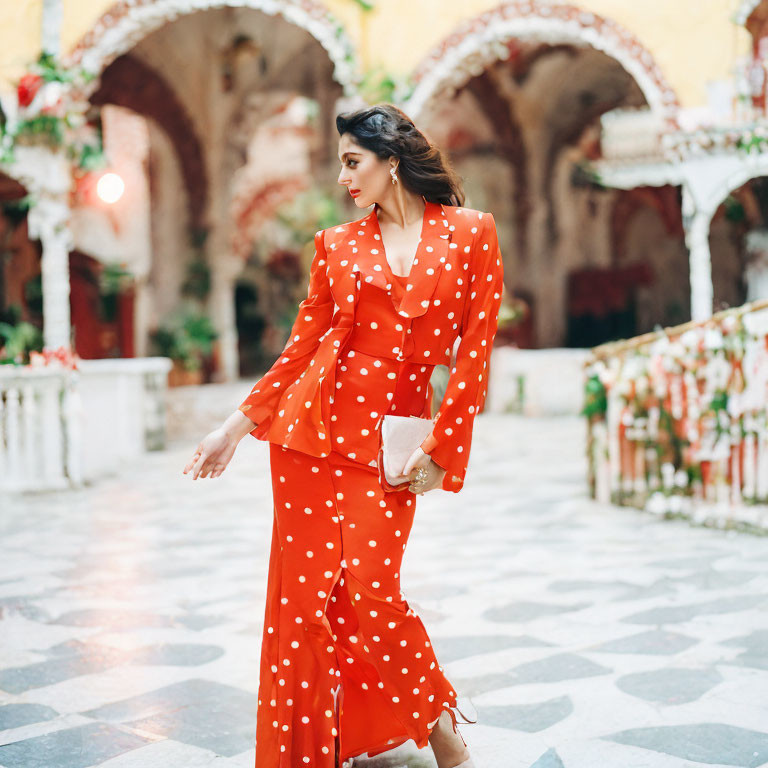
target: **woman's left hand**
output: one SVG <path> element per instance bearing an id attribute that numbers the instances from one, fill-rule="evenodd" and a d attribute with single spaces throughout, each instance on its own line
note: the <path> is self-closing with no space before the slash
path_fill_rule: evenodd
<path id="1" fill-rule="evenodd" d="M 414 493 L 418 494 L 422 494 L 428 491 L 442 486 L 442 481 L 446 471 L 432 460 L 429 454 L 426 454 L 420 447 L 415 450 L 406 463 L 403 470 L 404 475 L 409 476 L 410 480 L 409 490 Z M 427 477 L 424 483 L 414 483 L 417 468 L 424 468 L 427 472 Z"/>

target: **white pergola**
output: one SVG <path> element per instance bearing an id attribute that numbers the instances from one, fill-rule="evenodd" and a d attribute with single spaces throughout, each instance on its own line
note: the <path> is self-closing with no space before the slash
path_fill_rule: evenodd
<path id="1" fill-rule="evenodd" d="M 768 174 L 768 152 L 747 153 L 734 149 L 708 153 L 678 161 L 651 160 L 629 164 L 613 160 L 595 163 L 601 182 L 614 188 L 629 189 L 639 186 L 660 186 L 669 184 L 682 187 L 682 216 L 686 242 L 689 252 L 691 307 L 692 320 L 699 321 L 709 318 L 713 311 L 713 289 L 709 235 L 711 222 L 719 206 L 730 193 L 750 180 Z"/>

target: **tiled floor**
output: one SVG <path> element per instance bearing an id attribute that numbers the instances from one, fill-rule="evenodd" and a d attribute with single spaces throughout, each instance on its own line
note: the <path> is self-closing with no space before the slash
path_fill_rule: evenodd
<path id="1" fill-rule="evenodd" d="M 460 494 L 433 491 L 421 498 L 402 573 L 403 593 L 425 622 L 447 675 L 462 695 L 463 710 L 480 723 L 461 726 L 479 768 L 678 768 L 698 766 L 757 766 L 768 764 L 768 538 L 660 520 L 642 512 L 596 505 L 585 498 L 582 423 L 576 419 L 537 420 L 485 415 L 478 419 L 468 482 Z M 247 436 L 221 479 L 193 481 L 180 472 L 197 441 L 176 443 L 84 491 L 2 499 L 0 539 L 0 766 L 7 768 L 145 768 L 252 767 L 258 658 L 271 524 L 271 498 L 266 445 Z M 434 766 L 430 752 L 402 748 L 390 758 L 356 762 L 362 766 Z"/>

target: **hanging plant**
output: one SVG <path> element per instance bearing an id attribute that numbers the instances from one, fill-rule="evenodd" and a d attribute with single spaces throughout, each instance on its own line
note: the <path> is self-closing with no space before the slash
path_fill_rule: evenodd
<path id="1" fill-rule="evenodd" d="M 408 87 L 406 83 L 380 67 L 377 67 L 367 71 L 361 80 L 359 87 L 359 94 L 367 103 L 372 104 L 383 102 L 395 103 L 403 101 L 407 98 Z"/>
<path id="2" fill-rule="evenodd" d="M 103 144 L 99 126 L 85 118 L 91 104 L 81 95 L 82 87 L 96 76 L 80 68 L 67 69 L 61 65 L 53 54 L 43 51 L 27 73 L 18 80 L 16 88 L 16 115 L 4 116 L 0 125 L 0 163 L 9 164 L 15 161 L 15 148 L 20 145 L 64 148 L 68 158 L 81 167 L 92 169 L 103 164 Z"/>

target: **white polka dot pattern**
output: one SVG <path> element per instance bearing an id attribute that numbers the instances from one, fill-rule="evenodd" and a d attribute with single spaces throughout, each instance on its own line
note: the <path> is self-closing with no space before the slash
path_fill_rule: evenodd
<path id="1" fill-rule="evenodd" d="M 371 367 L 384 364 L 379 354 L 417 365 L 450 365 L 454 348 L 461 337 L 433 434 L 421 445 L 446 471 L 442 488 L 457 493 L 463 486 L 469 457 L 474 416 L 481 410 L 486 397 L 489 358 L 496 332 L 503 287 L 503 266 L 493 215 L 472 209 L 426 203 L 421 238 L 402 292 L 396 296 L 394 276 L 384 252 L 376 210 L 359 220 L 317 232 L 307 299 L 302 302 L 288 342 L 281 356 L 255 386 L 240 408 L 255 424 L 252 436 L 320 457 L 344 448 L 346 457 L 369 464 L 371 447 L 378 433 L 379 423 L 370 424 L 367 414 L 395 407 L 393 373 Z M 356 391 L 354 397 L 342 397 L 337 369 L 353 335 L 358 349 L 362 346 L 372 356 L 366 369 L 355 372 L 388 398 L 373 408 L 365 391 Z M 370 312 L 360 312 L 361 302 L 370 300 L 364 292 L 374 287 L 391 296 L 398 322 L 385 328 Z M 335 397 L 361 415 L 352 431 L 334 423 L 337 418 Z M 386 339 L 387 349 L 372 349 Z"/>
<path id="2" fill-rule="evenodd" d="M 279 358 L 253 388 L 250 394 L 238 408 L 257 424 L 251 434 L 259 439 L 265 439 L 275 416 L 280 416 L 277 406 L 285 389 L 305 371 L 318 347 L 319 342 L 330 326 L 335 305 L 327 273 L 327 257 L 324 245 L 324 230 L 315 234 L 315 253 L 311 264 L 307 298 L 301 302 L 286 345 Z M 309 409 L 317 406 L 309 399 Z"/>
<path id="3" fill-rule="evenodd" d="M 442 486 L 444 490 L 459 492 L 464 484 L 469 456 L 474 418 L 482 408 L 487 393 L 488 365 L 497 328 L 503 288 L 503 265 L 494 218 L 490 213 L 470 212 L 481 217 L 470 253 L 470 279 L 461 324 L 461 339 L 456 355 L 455 365 L 451 370 L 446 390 L 436 417 L 437 421 L 432 433 L 422 444 L 423 449 L 430 454 L 434 461 L 446 470 Z"/>
<path id="4" fill-rule="evenodd" d="M 334 452 L 322 459 L 272 444 L 270 448 L 274 509 L 266 606 L 262 639 L 257 716 L 256 765 L 292 768 L 305 763 L 316 768 L 332 768 L 343 760 L 366 751 L 371 757 L 412 739 L 422 748 L 427 746 L 430 729 L 444 708 L 456 706 L 456 692 L 439 664 L 424 625 L 400 590 L 400 574 L 403 554 L 414 519 L 416 498 L 412 493 L 388 492 L 380 486 L 378 472 Z M 333 760 L 338 745 L 340 762 Z"/>

